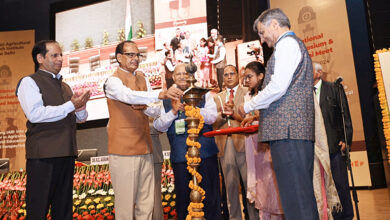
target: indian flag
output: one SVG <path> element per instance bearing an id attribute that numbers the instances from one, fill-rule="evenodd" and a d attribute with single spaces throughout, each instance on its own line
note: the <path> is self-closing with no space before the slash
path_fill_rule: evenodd
<path id="1" fill-rule="evenodd" d="M 126 40 L 131 40 L 133 36 L 132 33 L 132 28 L 131 15 L 130 0 L 126 0 L 126 8 L 125 25 L 125 34 L 127 34 Z"/>

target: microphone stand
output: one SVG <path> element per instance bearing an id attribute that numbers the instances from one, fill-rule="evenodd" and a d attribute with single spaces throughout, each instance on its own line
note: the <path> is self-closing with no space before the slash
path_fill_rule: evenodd
<path id="1" fill-rule="evenodd" d="M 344 100 L 342 96 L 343 88 L 341 84 L 340 83 L 341 81 L 335 83 L 339 91 L 340 108 L 342 117 L 343 126 L 344 138 L 346 147 L 345 149 L 345 153 L 342 152 L 342 155 L 346 157 L 346 161 L 347 167 L 350 172 L 350 175 L 352 187 L 352 193 L 355 206 L 357 220 L 360 220 L 360 218 L 358 206 L 358 198 L 356 188 L 354 182 L 353 174 L 352 169 L 350 156 L 350 152 L 348 143 L 347 138 L 345 121 Z"/>

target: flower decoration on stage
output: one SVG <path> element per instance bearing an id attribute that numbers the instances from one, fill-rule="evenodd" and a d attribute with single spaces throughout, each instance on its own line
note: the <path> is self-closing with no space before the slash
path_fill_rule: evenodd
<path id="1" fill-rule="evenodd" d="M 190 147 L 195 147 L 200 150 L 201 144 L 197 141 L 192 140 L 191 135 L 192 134 L 198 135 L 202 129 L 204 125 L 204 121 L 203 117 L 200 113 L 200 109 L 196 107 L 186 105 L 185 108 L 185 114 L 188 118 L 192 118 L 199 119 L 199 123 L 197 128 L 188 128 L 187 132 L 189 136 L 187 137 L 186 144 Z M 199 186 L 195 184 L 192 179 L 189 184 L 189 188 L 194 191 L 198 192 L 202 197 L 196 202 L 190 202 L 190 205 L 188 207 L 188 214 L 186 218 L 188 220 L 192 219 L 192 217 L 203 217 L 205 212 L 200 211 L 204 206 L 202 202 L 205 198 L 205 193 L 204 189 Z M 202 181 L 202 177 L 198 171 L 191 166 L 194 164 L 200 164 L 201 160 L 200 156 L 189 156 L 188 150 L 185 156 L 187 160 L 187 169 L 191 175 L 195 176 L 198 185 Z"/>
<path id="2" fill-rule="evenodd" d="M 114 207 L 114 193 L 111 181 L 108 164 L 100 165 L 83 166 L 76 163 L 75 172 L 73 182 L 74 189 L 73 192 L 73 219 L 114 219 L 115 212 Z"/>
<path id="3" fill-rule="evenodd" d="M 73 183 L 73 219 L 109 219 L 115 219 L 114 198 L 114 192 L 111 181 L 108 164 L 98 165 L 87 165 L 80 162 L 76 162 Z M 17 219 L 22 220 L 26 218 L 26 206 L 25 202 L 26 192 L 26 182 L 27 176 L 24 170 L 0 174 L 0 219 Z M 176 197 L 174 185 L 174 180 L 172 168 L 169 160 L 165 160 L 163 165 L 162 180 L 163 201 L 164 209 L 167 218 L 176 218 L 175 201 Z M 50 209 L 46 219 L 51 219 Z"/>
<path id="4" fill-rule="evenodd" d="M 88 49 L 93 47 L 93 41 L 91 37 L 87 37 L 85 40 L 84 46 L 86 50 L 87 49 Z"/>
<path id="5" fill-rule="evenodd" d="M 381 66 L 379 60 L 379 54 L 381 53 L 388 52 L 387 48 L 381 50 L 377 50 L 375 54 L 373 55 L 374 59 L 374 65 L 377 83 L 378 92 L 378 96 L 380 104 L 382 115 L 383 129 L 386 142 L 386 146 L 388 154 L 387 156 L 389 164 L 390 162 L 390 117 L 386 95 L 383 78 Z"/>
<path id="6" fill-rule="evenodd" d="M 161 198 L 163 209 L 164 215 L 164 219 L 169 219 L 176 218 L 176 206 L 175 201 L 176 197 L 174 181 L 174 176 L 170 160 L 166 159 L 165 159 L 162 166 L 161 190 L 162 192 Z"/>
<path id="7" fill-rule="evenodd" d="M 125 35 L 125 31 L 122 27 L 119 31 L 118 29 L 118 33 L 116 34 L 118 34 L 117 39 L 119 41 L 125 41 L 126 40 Z"/>
<path id="8" fill-rule="evenodd" d="M 80 45 L 78 40 L 76 39 L 72 41 L 71 45 L 72 51 L 78 51 L 80 49 Z"/>
<path id="9" fill-rule="evenodd" d="M 145 37 L 146 33 L 146 31 L 142 22 L 140 21 L 138 21 L 137 24 L 137 28 L 138 28 L 136 32 L 136 37 L 137 39 Z"/>
<path id="10" fill-rule="evenodd" d="M 112 188 L 110 176 L 108 170 L 108 164 L 87 166 L 87 165 L 76 161 L 73 183 L 73 219 L 114 219 L 115 214 L 114 205 L 114 192 Z M 25 190 L 26 180 L 26 172 L 22 171 L 20 172 L 13 172 L 2 174 L 0 176 L 0 219 L 17 219 L 22 220 L 26 218 Z M 46 219 L 51 219 L 50 209 Z"/>
<path id="11" fill-rule="evenodd" d="M 20 215 L 26 215 L 25 206 L 25 197 L 26 173 L 22 171 L 23 172 L 15 172 L 5 173 L 0 175 L 0 219 L 16 219 Z"/>
<path id="12" fill-rule="evenodd" d="M 109 33 L 106 31 L 103 32 L 102 45 L 108 45 L 110 41 L 109 38 Z"/>

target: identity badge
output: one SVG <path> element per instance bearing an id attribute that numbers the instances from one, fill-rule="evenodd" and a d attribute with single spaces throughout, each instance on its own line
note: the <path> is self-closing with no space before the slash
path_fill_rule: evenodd
<path id="1" fill-rule="evenodd" d="M 184 134 L 185 132 L 185 123 L 184 119 L 177 119 L 179 120 L 175 120 L 175 128 L 176 134 Z"/>

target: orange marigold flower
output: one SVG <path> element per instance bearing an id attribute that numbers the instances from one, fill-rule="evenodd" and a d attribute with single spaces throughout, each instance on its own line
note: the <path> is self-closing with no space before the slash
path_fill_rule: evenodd
<path id="1" fill-rule="evenodd" d="M 166 213 L 168 213 L 171 209 L 171 207 L 167 206 L 163 208 L 163 212 Z"/>

